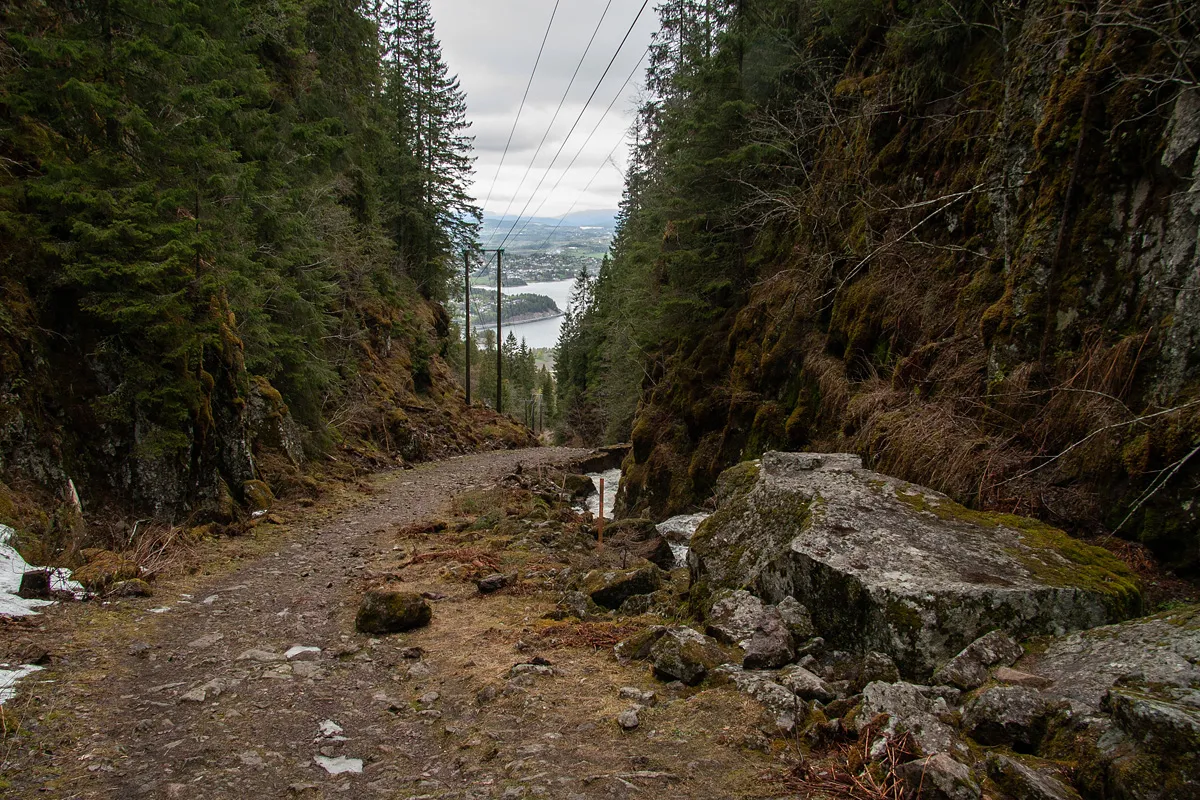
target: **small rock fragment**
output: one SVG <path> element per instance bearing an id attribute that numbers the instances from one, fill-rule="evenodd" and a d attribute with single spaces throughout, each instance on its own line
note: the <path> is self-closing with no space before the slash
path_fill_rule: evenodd
<path id="1" fill-rule="evenodd" d="M 508 577 L 503 574 L 498 573 L 487 576 L 475 582 L 480 593 L 485 594 L 490 594 L 506 587 L 509 581 Z"/>
<path id="2" fill-rule="evenodd" d="M 320 756 L 314 756 L 314 762 L 331 775 L 347 774 L 361 774 L 363 770 L 363 761 L 360 759 L 349 758 L 342 756 L 336 757 Z"/>
<path id="3" fill-rule="evenodd" d="M 836 699 L 836 694 L 826 682 L 817 675 L 802 667 L 794 665 L 783 669 L 779 676 L 779 682 L 799 697 L 806 700 L 816 700 L 822 703 L 828 703 Z"/>
<path id="4" fill-rule="evenodd" d="M 218 643 L 224 639 L 223 634 L 215 632 L 204 635 L 188 643 L 187 648 L 193 650 L 198 650 L 207 648 Z"/>
<path id="5" fill-rule="evenodd" d="M 289 661 L 310 661 L 316 659 L 322 652 L 321 648 L 313 646 L 306 646 L 298 645 L 292 647 L 285 652 L 284 656 Z"/>
<path id="6" fill-rule="evenodd" d="M 644 706 L 652 706 L 656 704 L 657 700 L 657 695 L 652 691 L 645 691 L 632 687 L 622 687 L 618 694 L 619 698 L 633 701 Z"/>
<path id="7" fill-rule="evenodd" d="M 620 713 L 617 718 L 618 725 L 625 731 L 631 731 L 636 729 L 639 725 L 639 720 L 637 712 L 633 708 Z"/>
<path id="8" fill-rule="evenodd" d="M 243 652 L 237 656 L 236 660 L 241 661 L 253 661 L 261 663 L 272 663 L 284 661 L 284 656 L 280 654 L 257 649 L 251 649 Z"/>

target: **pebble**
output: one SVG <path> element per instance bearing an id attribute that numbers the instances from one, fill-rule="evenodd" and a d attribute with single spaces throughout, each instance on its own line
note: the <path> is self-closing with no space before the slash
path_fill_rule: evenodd
<path id="1" fill-rule="evenodd" d="M 653 691 L 645 691 L 632 687 L 624 687 L 619 690 L 619 696 L 621 699 L 630 700 L 645 706 L 651 706 L 656 703 L 657 697 Z"/>
<path id="2" fill-rule="evenodd" d="M 622 729 L 628 731 L 635 730 L 639 725 L 639 719 L 636 711 L 632 709 L 620 713 L 617 718 L 617 722 Z"/>
<path id="3" fill-rule="evenodd" d="M 320 647 L 297 645 L 292 647 L 284 654 L 286 659 L 290 661 L 310 661 L 316 659 L 322 651 Z"/>

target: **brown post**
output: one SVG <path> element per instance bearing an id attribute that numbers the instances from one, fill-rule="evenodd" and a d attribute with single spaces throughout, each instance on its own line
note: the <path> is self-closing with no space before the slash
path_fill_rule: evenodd
<path id="1" fill-rule="evenodd" d="M 501 278 L 503 249 L 498 249 L 496 253 L 497 259 L 497 274 L 496 278 L 497 298 L 496 314 L 497 318 L 497 363 L 496 386 L 496 413 L 502 413 L 502 350 L 503 346 L 501 316 L 501 305 L 502 301 L 501 292 Z"/>

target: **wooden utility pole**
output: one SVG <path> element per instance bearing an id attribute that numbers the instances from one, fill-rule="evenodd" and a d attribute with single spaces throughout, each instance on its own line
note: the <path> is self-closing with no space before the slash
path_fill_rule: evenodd
<path id="1" fill-rule="evenodd" d="M 471 292 L 469 251 L 463 250 L 464 264 L 465 308 L 465 379 L 466 403 L 469 408 L 471 402 L 471 354 L 472 346 L 470 332 L 470 296 Z"/>
<path id="2" fill-rule="evenodd" d="M 502 290 L 501 286 L 503 249 L 497 249 L 497 274 L 496 278 L 497 296 L 496 314 L 497 326 L 497 359 L 496 382 L 496 413 L 502 413 L 502 371 L 503 349 L 501 311 L 502 307 Z"/>

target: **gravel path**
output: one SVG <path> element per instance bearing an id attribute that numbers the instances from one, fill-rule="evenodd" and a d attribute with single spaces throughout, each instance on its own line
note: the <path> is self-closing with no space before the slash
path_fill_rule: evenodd
<path id="1" fill-rule="evenodd" d="M 466 798 L 752 797 L 740 790 L 763 770 L 763 760 L 731 732 L 730 721 L 753 719 L 756 711 L 734 692 L 706 692 L 642 712 L 643 726 L 632 735 L 614 723 L 630 703 L 618 696 L 624 685 L 672 696 L 640 667 L 620 667 L 607 649 L 530 647 L 554 599 L 507 592 L 483 596 L 439 562 L 405 569 L 406 586 L 434 597 L 434 624 L 409 634 L 371 639 L 354 631 L 354 616 L 362 587 L 399 564 L 408 550 L 451 545 L 452 535 L 399 533 L 406 526 L 443 514 L 453 494 L 490 485 L 517 468 L 562 463 L 583 451 L 540 448 L 465 456 L 374 479 L 372 490 L 349 510 L 323 517 L 322 507 L 292 510 L 290 532 L 269 540 L 273 549 L 211 576 L 161 582 L 154 598 L 59 606 L 46 614 L 31 635 L 54 653 L 50 668 L 28 679 L 22 689 L 29 730 L 6 740 L 0 796 L 72 798 L 234 798 L 299 797 Z M 533 558 L 526 571 L 566 566 L 568 557 L 546 552 L 525 557 L 519 546 L 505 558 Z M 551 656 L 553 666 L 520 674 L 512 667 L 537 655 Z"/>

